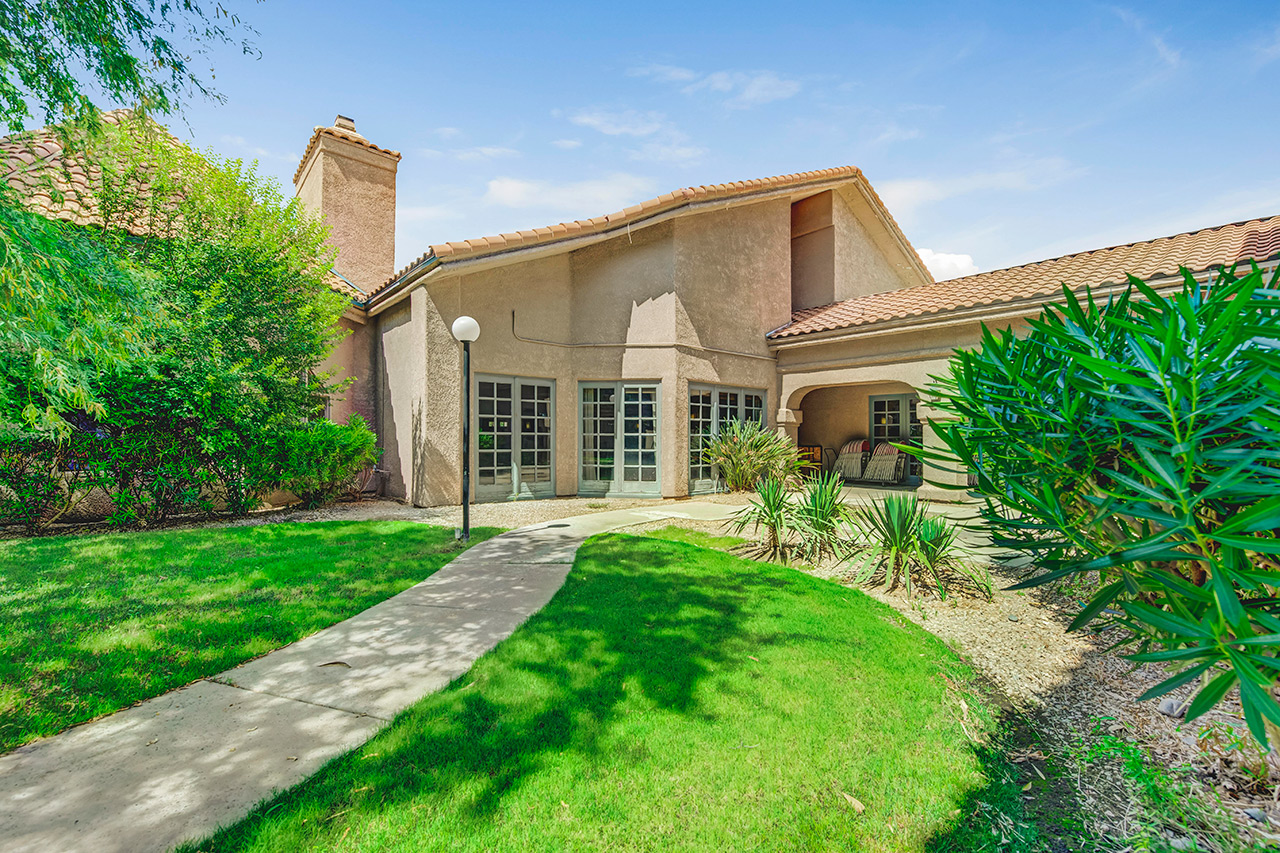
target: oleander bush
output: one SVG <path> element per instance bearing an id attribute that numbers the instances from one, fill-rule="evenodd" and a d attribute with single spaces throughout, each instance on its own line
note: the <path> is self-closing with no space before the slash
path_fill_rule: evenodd
<path id="1" fill-rule="evenodd" d="M 1083 575 L 1097 577 L 1097 591 L 1072 623 L 1075 630 L 1091 624 L 1132 648 L 1134 661 L 1166 664 L 1172 675 L 1140 698 L 1152 698 L 1189 683 L 1200 684 L 1186 717 L 1196 719 L 1237 686 L 1249 729 L 1261 745 L 1280 720 L 1280 708 L 1273 695 L 1280 669 L 1280 357 L 1280 296 L 1276 276 L 1252 267 L 1221 271 L 1205 283 L 1184 269 L 1181 285 L 1159 293 L 1137 278 L 1106 300 L 1065 290 L 1061 307 L 1046 307 L 1024 335 L 986 330 L 977 349 L 959 352 L 932 390 L 955 419 L 934 424 L 953 461 L 970 469 L 996 544 L 1029 554 L 1040 571 L 1018 586 L 1025 587 Z"/>

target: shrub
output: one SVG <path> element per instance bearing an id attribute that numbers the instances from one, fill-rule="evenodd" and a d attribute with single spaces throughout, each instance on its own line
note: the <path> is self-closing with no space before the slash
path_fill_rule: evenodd
<path id="1" fill-rule="evenodd" d="M 284 435 L 278 446 L 278 465 L 283 474 L 282 485 L 296 496 L 304 508 L 315 508 L 331 503 L 348 490 L 359 475 L 377 461 L 378 453 L 375 436 L 359 414 L 352 416 L 348 424 L 341 425 L 325 420 L 313 422 Z"/>
<path id="2" fill-rule="evenodd" d="M 799 541 L 799 552 L 806 561 L 817 562 L 842 550 L 851 514 L 843 499 L 843 481 L 838 472 L 832 471 L 818 474 L 806 480 L 798 499 L 793 504 L 793 525 Z"/>
<path id="3" fill-rule="evenodd" d="M 990 600 L 994 591 L 986 568 L 969 563 L 966 552 L 959 543 L 959 528 L 946 518 L 927 515 L 927 506 L 912 493 L 888 496 L 882 501 L 862 505 L 852 511 L 852 524 L 858 538 L 850 549 L 854 581 L 863 584 L 881 579 L 890 591 L 904 585 L 909 597 L 922 588 L 932 589 L 943 601 L 953 590 L 966 589 Z"/>
<path id="4" fill-rule="evenodd" d="M 1280 707 L 1271 695 L 1280 669 L 1280 559 L 1280 355 L 1280 304 L 1275 281 L 1255 269 L 1240 277 L 1228 270 L 1203 285 L 1184 269 L 1181 288 L 1163 295 L 1137 279 L 1105 304 L 1064 291 L 1065 305 L 1045 308 L 1025 337 L 985 330 L 979 349 L 958 353 L 934 388 L 940 407 L 959 419 L 935 425 L 956 460 L 971 469 L 997 544 L 1027 552 L 1044 572 L 1019 587 L 1097 572 L 1100 587 L 1072 624 L 1076 630 L 1099 618 L 1103 627 L 1128 629 L 1121 642 L 1136 644 L 1135 660 L 1166 663 L 1177 672 L 1141 697 L 1151 698 L 1198 679 L 1203 685 L 1186 712 L 1190 721 L 1215 705 L 1238 683 L 1249 730 L 1264 745 L 1266 723 L 1280 723 Z"/>
<path id="5" fill-rule="evenodd" d="M 757 534 L 762 527 L 765 534 L 756 555 L 771 561 L 786 562 L 786 541 L 789 531 L 795 527 L 795 506 L 790 502 L 787 487 L 783 481 L 775 477 L 766 477 L 758 481 L 755 495 L 749 505 L 736 511 L 728 524 L 734 534 L 740 534 L 750 525 Z"/>
<path id="6" fill-rule="evenodd" d="M 796 481 L 807 464 L 801 457 L 795 444 L 785 436 L 769 430 L 755 421 L 740 421 L 734 420 L 723 426 L 718 434 L 709 441 L 703 450 L 704 458 L 716 466 L 728 492 L 754 490 L 760 480 L 772 478 L 784 485 Z"/>

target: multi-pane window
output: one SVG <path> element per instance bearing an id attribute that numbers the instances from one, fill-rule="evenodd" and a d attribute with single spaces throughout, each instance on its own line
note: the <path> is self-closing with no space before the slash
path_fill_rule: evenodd
<path id="1" fill-rule="evenodd" d="M 615 494 L 660 495 L 659 454 L 659 413 L 660 387 L 657 383 L 634 382 L 611 382 L 607 383 L 583 383 L 580 388 L 581 411 L 580 494 Z"/>
<path id="2" fill-rule="evenodd" d="M 554 431 L 554 390 L 552 381 L 511 377 L 482 376 L 476 378 L 476 475 L 477 497 L 484 499 L 500 499 L 518 493 L 544 497 L 554 493 L 553 435 Z"/>
<path id="3" fill-rule="evenodd" d="M 616 386 L 597 387 L 585 386 L 582 390 L 582 475 L 583 480 L 611 482 L 614 478 L 616 431 Z"/>
<path id="4" fill-rule="evenodd" d="M 920 446 L 923 436 L 923 427 L 917 416 L 917 398 L 909 395 L 874 396 L 869 399 L 871 420 L 870 435 L 873 446 L 882 442 Z M 910 454 L 907 458 L 907 475 L 912 478 L 922 478 L 923 466 L 919 457 Z"/>
<path id="5" fill-rule="evenodd" d="M 751 389 L 715 387 L 691 384 L 689 390 L 689 486 L 691 493 L 712 491 L 716 488 L 718 476 L 714 466 L 706 459 L 705 448 L 726 423 L 733 421 L 754 421 L 762 425 L 767 424 L 764 392 Z"/>
<path id="6" fill-rule="evenodd" d="M 624 385 L 623 394 L 623 481 L 630 483 L 657 483 L 657 440 L 658 432 L 657 409 L 657 386 Z"/>

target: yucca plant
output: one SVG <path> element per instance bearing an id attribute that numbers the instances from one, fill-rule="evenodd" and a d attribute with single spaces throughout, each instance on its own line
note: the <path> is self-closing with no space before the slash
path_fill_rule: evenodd
<path id="1" fill-rule="evenodd" d="M 918 564 L 920 534 L 922 526 L 927 519 L 926 508 L 913 493 L 891 495 L 882 500 L 861 505 L 853 510 L 852 522 L 859 539 L 850 563 L 855 567 L 853 578 L 859 583 L 867 583 L 882 575 L 885 587 L 892 591 L 905 584 L 909 595 L 912 591 L 912 568 Z"/>
<path id="2" fill-rule="evenodd" d="M 838 472 L 830 471 L 819 473 L 805 480 L 803 488 L 794 504 L 794 526 L 798 541 L 798 549 L 803 559 L 815 563 L 842 552 L 851 516 L 850 508 L 843 501 L 843 481 Z"/>
<path id="3" fill-rule="evenodd" d="M 1135 661 L 1165 663 L 1176 672 L 1140 698 L 1151 698 L 1197 680 L 1202 685 L 1186 712 L 1189 722 L 1217 704 L 1237 685 L 1250 732 L 1265 746 L 1268 726 L 1280 725 L 1280 707 L 1273 695 L 1280 672 L 1280 374 L 1280 290 L 1275 277 L 1252 267 L 1242 275 L 1229 269 L 1205 284 L 1184 269 L 1181 287 L 1160 293 L 1132 276 L 1127 288 L 1105 302 L 1064 289 L 1062 307 L 1046 307 L 1024 336 L 985 330 L 978 349 L 959 352 L 932 388 L 938 406 L 955 418 L 934 422 L 954 461 L 971 470 L 995 544 L 1027 552 L 1042 571 L 1019 588 L 1097 572 L 1099 589 L 1071 625 L 1076 630 L 1098 620 L 1103 628 L 1121 628 L 1120 642 L 1136 644 Z M 925 452 L 943 465 L 948 458 Z"/>
<path id="4" fill-rule="evenodd" d="M 756 488 L 757 482 L 765 478 L 778 479 L 782 484 L 794 483 L 807 466 L 794 443 L 787 437 L 771 431 L 754 420 L 741 421 L 733 420 L 722 426 L 718 434 L 705 445 L 702 456 L 717 468 L 727 491 L 749 491 Z"/>
<path id="5" fill-rule="evenodd" d="M 736 511 L 729 522 L 730 529 L 736 534 L 740 534 L 750 526 L 757 535 L 763 527 L 764 535 L 754 549 L 756 556 L 771 561 L 786 562 L 786 541 L 790 532 L 795 526 L 795 506 L 789 499 L 788 490 L 785 483 L 776 477 L 767 477 L 758 482 L 756 494 L 748 505 Z"/>

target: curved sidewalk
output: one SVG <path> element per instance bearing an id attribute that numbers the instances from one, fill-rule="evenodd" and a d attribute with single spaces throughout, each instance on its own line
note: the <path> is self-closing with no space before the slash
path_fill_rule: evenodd
<path id="1" fill-rule="evenodd" d="M 591 535 L 665 518 L 724 519 L 735 509 L 726 505 L 688 502 L 578 516 L 514 530 L 472 547 L 423 582 L 347 620 L 241 666 L 0 756 L 0 852 L 164 851 L 242 818 L 258 802 L 307 778 L 329 760 L 366 742 L 401 710 L 452 681 L 549 601 L 567 577 L 577 548 Z"/>

